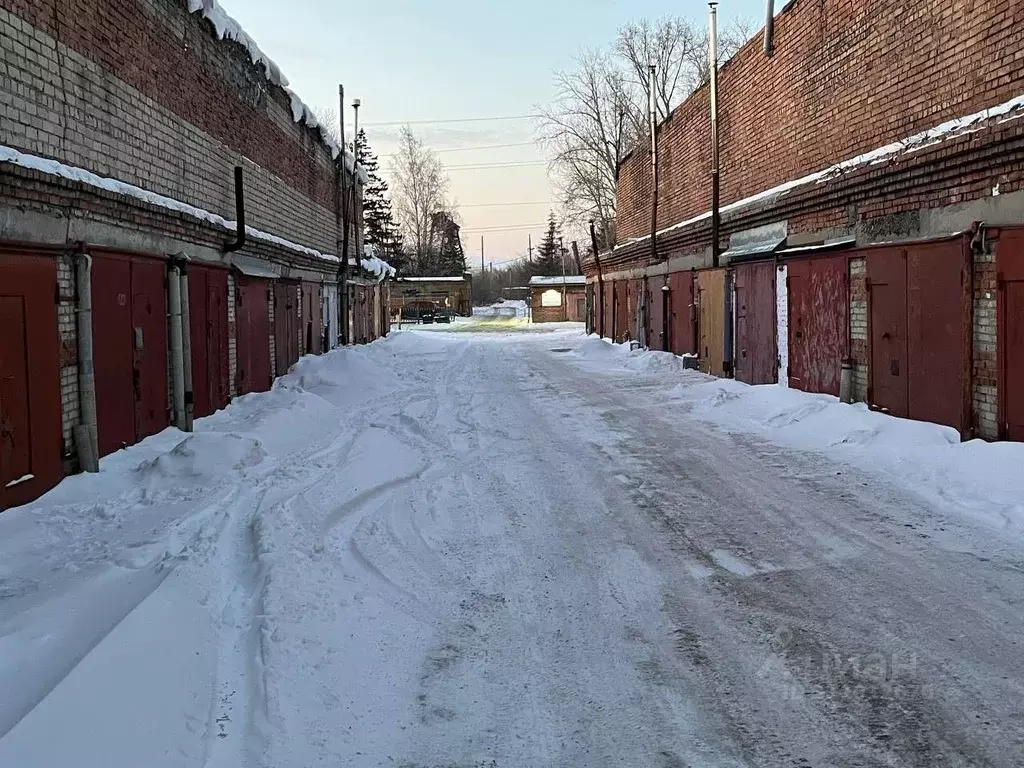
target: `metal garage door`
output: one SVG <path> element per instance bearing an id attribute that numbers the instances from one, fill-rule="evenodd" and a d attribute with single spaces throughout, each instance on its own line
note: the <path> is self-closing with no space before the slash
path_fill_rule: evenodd
<path id="1" fill-rule="evenodd" d="M 99 454 L 103 456 L 160 431 L 170 424 L 168 401 L 168 315 L 166 293 L 166 262 L 153 258 L 104 253 L 94 255 L 92 286 L 95 378 Z"/>
<path id="2" fill-rule="evenodd" d="M 226 269 L 189 264 L 188 270 L 190 325 L 193 384 L 194 416 L 198 418 L 209 415 L 228 404 L 229 400 L 228 299 L 228 273 Z"/>
<path id="3" fill-rule="evenodd" d="M 1000 434 L 1005 439 L 1024 441 L 1024 229 L 1004 230 L 999 241 L 997 255 L 998 306 L 999 416 Z"/>
<path id="4" fill-rule="evenodd" d="M 267 391 L 271 387 L 269 300 L 270 281 L 260 278 L 237 275 L 236 303 L 237 380 L 239 394 Z"/>
<path id="5" fill-rule="evenodd" d="M 670 291 L 669 350 L 678 355 L 688 354 L 696 354 L 696 309 L 694 299 L 695 273 L 691 271 L 671 273 L 669 280 Z"/>
<path id="6" fill-rule="evenodd" d="M 774 262 L 757 262 L 734 266 L 736 302 L 735 306 L 736 322 L 735 374 L 737 379 L 749 384 L 768 384 L 777 382 L 777 364 L 778 360 L 776 326 L 776 267 Z"/>
<path id="7" fill-rule="evenodd" d="M 699 346 L 698 351 L 700 370 L 715 376 L 724 376 L 725 336 L 725 269 L 698 271 L 697 276 L 697 291 Z"/>
<path id="8" fill-rule="evenodd" d="M 848 289 L 847 256 L 837 256 L 792 260 L 787 263 L 789 356 L 788 379 L 791 387 L 810 392 L 826 393 L 839 397 L 842 361 L 848 356 Z"/>
<path id="9" fill-rule="evenodd" d="M 647 345 L 650 349 L 663 351 L 668 349 L 669 339 L 669 334 L 667 322 L 668 316 L 669 291 L 661 290 L 666 284 L 666 276 L 656 276 L 647 278 L 647 302 L 648 312 Z"/>
<path id="10" fill-rule="evenodd" d="M 55 295 L 57 278 L 56 259 L 46 256 L 0 253 L 0 411 L 0 510 L 28 502 L 55 485 L 62 475 L 61 399 L 59 365 L 59 344 Z"/>
<path id="11" fill-rule="evenodd" d="M 299 284 L 276 281 L 273 288 L 275 309 L 274 318 L 275 360 L 276 371 L 279 376 L 284 374 L 299 360 Z"/>

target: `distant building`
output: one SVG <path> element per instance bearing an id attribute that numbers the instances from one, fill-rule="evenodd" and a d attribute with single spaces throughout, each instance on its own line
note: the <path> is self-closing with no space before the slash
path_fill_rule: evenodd
<path id="1" fill-rule="evenodd" d="M 574 322 L 584 322 L 586 317 L 586 276 L 535 276 L 530 280 L 532 317 L 534 322 L 538 323 L 567 321 Z"/>
<path id="2" fill-rule="evenodd" d="M 391 308 L 392 316 L 400 314 L 405 306 L 413 304 L 421 305 L 425 302 L 432 302 L 437 309 L 446 308 L 459 315 L 470 316 L 472 307 L 472 277 L 468 273 L 462 276 L 430 276 L 397 278 L 391 289 Z"/>

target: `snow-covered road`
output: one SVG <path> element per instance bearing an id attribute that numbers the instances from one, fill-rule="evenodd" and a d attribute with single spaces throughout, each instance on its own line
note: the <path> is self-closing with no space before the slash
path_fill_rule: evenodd
<path id="1" fill-rule="evenodd" d="M 398 766 L 409 768 L 852 766 L 1024 766 L 1024 482 L 1020 446 L 954 445 L 942 428 L 910 424 L 807 395 L 708 380 L 666 355 L 632 353 L 571 331 L 483 333 L 472 323 L 434 332 L 402 332 L 373 345 L 305 359 L 269 393 L 242 398 L 187 437 L 172 430 L 104 460 L 100 476 L 72 478 L 34 505 L 0 515 L 0 767 L 47 768 Z"/>

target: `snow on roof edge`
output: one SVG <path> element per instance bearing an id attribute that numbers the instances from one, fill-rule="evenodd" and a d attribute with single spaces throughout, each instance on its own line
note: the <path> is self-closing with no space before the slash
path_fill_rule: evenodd
<path id="1" fill-rule="evenodd" d="M 318 131 L 323 142 L 331 151 L 332 159 L 336 159 L 342 152 L 338 144 L 319 123 L 313 111 L 289 86 L 289 82 L 278 65 L 263 52 L 253 38 L 248 35 L 237 21 L 226 12 L 216 0 L 186 0 L 189 13 L 200 12 L 213 25 L 219 39 L 229 39 L 242 45 L 247 51 L 253 64 L 262 68 L 268 81 L 283 88 L 290 98 L 293 120 L 297 123 L 304 123 L 310 128 Z M 355 155 L 346 149 L 344 154 L 347 171 L 356 173 L 364 185 L 368 183 L 368 175 L 361 165 L 357 166 Z"/>
<path id="2" fill-rule="evenodd" d="M 1024 93 L 1003 103 L 960 118 L 955 118 L 914 135 L 837 163 L 817 172 L 792 180 L 721 207 L 720 214 L 744 208 L 756 202 L 783 194 L 793 189 L 813 183 L 831 180 L 844 172 L 866 164 L 880 164 L 902 151 L 919 151 L 939 143 L 948 135 L 968 133 L 981 129 L 972 126 L 985 120 L 1003 116 L 1018 110 L 1024 110 Z M 712 217 L 711 210 L 658 231 L 658 237 Z M 648 234 L 625 241 L 613 247 L 613 252 L 632 245 L 651 240 Z M 1023 115 L 1004 118 L 1010 120 Z"/>
<path id="3" fill-rule="evenodd" d="M 187 215 L 233 232 L 237 230 L 237 222 L 228 220 L 219 215 L 119 180 L 100 176 L 81 168 L 65 165 L 57 161 L 26 154 L 12 148 L 0 145 L 0 163 L 9 163 L 126 196 Z M 247 235 L 323 261 L 338 263 L 338 256 L 324 253 L 266 232 L 247 226 L 246 231 Z"/>
<path id="4" fill-rule="evenodd" d="M 586 277 L 582 275 L 573 275 L 569 276 L 532 276 L 530 282 L 530 286 L 547 286 L 572 285 L 577 286 L 586 284 Z"/>

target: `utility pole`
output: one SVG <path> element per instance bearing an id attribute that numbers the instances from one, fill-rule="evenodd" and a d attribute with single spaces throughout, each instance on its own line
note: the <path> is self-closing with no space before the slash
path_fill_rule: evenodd
<path id="1" fill-rule="evenodd" d="M 338 255 L 340 260 L 338 274 L 338 282 L 340 325 L 340 342 L 343 346 L 348 344 L 349 340 L 348 318 L 349 314 L 348 287 L 348 256 L 349 234 L 348 196 L 346 178 L 347 163 L 345 145 L 345 122 L 344 118 L 345 106 L 344 86 L 339 83 L 339 113 L 341 152 L 338 160 L 337 187 L 341 240 L 338 245 Z"/>
<path id="2" fill-rule="evenodd" d="M 652 182 L 651 243 L 650 244 L 652 263 L 657 263 L 657 226 L 659 195 L 659 170 L 657 132 L 657 104 L 655 90 L 656 64 L 650 63 L 649 68 L 649 126 L 651 142 Z"/>
<path id="3" fill-rule="evenodd" d="M 484 237 L 485 236 L 481 235 L 481 273 L 485 272 L 484 241 Z"/>
<path id="4" fill-rule="evenodd" d="M 532 265 L 532 233 L 528 233 L 528 264 Z"/>
<path id="5" fill-rule="evenodd" d="M 719 206 L 720 182 L 718 127 L 718 61 L 717 38 L 717 2 L 709 2 L 709 56 L 710 78 L 709 82 L 712 165 L 712 234 L 712 267 L 719 267 L 719 237 L 720 215 Z"/>
<path id="6" fill-rule="evenodd" d="M 600 259 L 598 252 L 598 244 L 594 219 L 590 219 L 589 224 L 591 239 L 591 243 L 595 261 L 595 265 L 597 273 L 598 309 L 598 325 L 599 336 L 604 337 L 605 333 L 604 320 L 604 297 L 603 280 L 601 268 Z"/>

